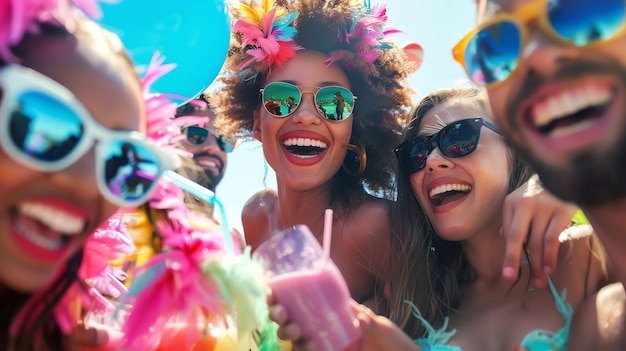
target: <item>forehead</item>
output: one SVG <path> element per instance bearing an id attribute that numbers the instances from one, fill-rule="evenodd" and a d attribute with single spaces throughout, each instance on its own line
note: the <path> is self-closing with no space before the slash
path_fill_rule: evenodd
<path id="1" fill-rule="evenodd" d="M 508 12 L 514 12 L 516 8 L 530 2 L 540 1 L 542 0 L 479 0 L 477 8 L 477 23 L 481 23 L 489 19 L 499 13 Z"/>
<path id="2" fill-rule="evenodd" d="M 327 66 L 325 62 L 329 57 L 318 52 L 302 50 L 297 53 L 296 57 L 288 61 L 283 67 L 274 69 L 268 78 L 267 83 L 275 81 L 288 81 L 301 86 L 309 86 L 338 85 L 350 87 L 348 78 L 344 71 L 336 64 Z"/>
<path id="3" fill-rule="evenodd" d="M 459 120 L 477 117 L 488 117 L 483 109 L 478 102 L 467 99 L 457 99 L 437 106 L 432 109 L 426 114 L 425 114 L 420 126 L 421 129 L 427 126 L 431 127 L 438 126 L 437 130 L 443 127 L 442 123 L 449 124 Z"/>
<path id="4" fill-rule="evenodd" d="M 125 130 L 142 130 L 145 126 L 145 114 L 139 81 L 132 71 L 132 67 L 119 56 L 105 50 L 92 50 L 85 44 L 70 37 L 58 38 L 50 38 L 40 37 L 33 39 L 22 57 L 22 64 L 36 70 L 58 82 L 73 93 L 87 109 L 96 121 L 107 128 Z"/>

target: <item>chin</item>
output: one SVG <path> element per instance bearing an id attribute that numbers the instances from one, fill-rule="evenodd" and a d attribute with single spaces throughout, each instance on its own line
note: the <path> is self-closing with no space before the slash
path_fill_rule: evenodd
<path id="1" fill-rule="evenodd" d="M 582 207 L 594 207 L 609 204 L 615 201 L 626 198 L 626 155 L 626 129 L 617 143 L 611 150 L 604 152 L 587 151 L 579 153 L 569 161 L 566 165 L 558 167 L 543 161 L 531 154 L 524 148 L 519 146 L 515 147 L 523 158 L 527 159 L 540 178 L 544 187 L 558 197 L 565 201 L 573 202 Z"/>
<path id="2" fill-rule="evenodd" d="M 46 273 L 22 273 L 11 268 L 7 273 L 0 269 L 0 280 L 2 281 L 2 285 L 6 286 L 13 290 L 23 293 L 34 293 L 44 288 L 53 281 L 56 275 L 52 272 Z"/>

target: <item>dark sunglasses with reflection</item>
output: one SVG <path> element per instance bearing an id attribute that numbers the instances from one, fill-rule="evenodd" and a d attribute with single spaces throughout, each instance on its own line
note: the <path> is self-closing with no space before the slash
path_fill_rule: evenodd
<path id="1" fill-rule="evenodd" d="M 447 157 L 454 158 L 458 158 L 466 156 L 476 150 L 480 140 L 481 130 L 483 126 L 496 133 L 501 135 L 495 125 L 479 116 L 478 118 L 473 118 L 460 120 L 446 126 L 433 135 L 427 136 L 416 136 L 409 139 L 404 142 L 394 150 L 399 162 L 401 170 L 409 174 L 412 174 L 425 168 L 427 159 L 430 153 L 437 147 L 440 149 L 441 153 Z"/>
<path id="2" fill-rule="evenodd" d="M 232 152 L 237 145 L 239 141 L 235 138 L 230 138 L 216 134 L 215 131 L 209 128 L 196 125 L 192 126 L 184 127 L 183 131 L 185 135 L 185 141 L 189 144 L 195 146 L 201 146 L 210 143 L 210 138 L 212 135 L 215 136 L 217 143 L 219 147 L 223 152 L 228 153 Z"/>

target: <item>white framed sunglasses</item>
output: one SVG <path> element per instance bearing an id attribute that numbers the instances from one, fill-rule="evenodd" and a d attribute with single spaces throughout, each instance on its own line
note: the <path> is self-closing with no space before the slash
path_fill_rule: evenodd
<path id="1" fill-rule="evenodd" d="M 94 146 L 95 150 L 95 164 L 98 188 L 104 197 L 118 206 L 135 206 L 146 202 L 163 172 L 174 167 L 174 162 L 167 153 L 148 141 L 143 134 L 133 131 L 119 131 L 108 129 L 97 122 L 74 94 L 65 87 L 52 79 L 31 69 L 18 65 L 10 64 L 0 68 L 0 88 L 2 92 L 0 103 L 0 145 L 11 158 L 27 167 L 44 172 L 56 172 L 67 168 L 78 160 Z"/>

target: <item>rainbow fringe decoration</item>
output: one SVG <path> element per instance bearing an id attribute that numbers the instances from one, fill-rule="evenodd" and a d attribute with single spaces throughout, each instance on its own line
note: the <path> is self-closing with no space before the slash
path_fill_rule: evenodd
<path id="1" fill-rule="evenodd" d="M 237 331 L 239 348 L 243 350 L 250 336 L 266 331 L 272 324 L 268 319 L 265 293 L 267 285 L 261 263 L 252 259 L 248 248 L 235 248 L 222 209 L 222 225 L 198 225 L 198 223 L 210 223 L 214 220 L 196 212 L 191 212 L 184 202 L 184 194 L 180 187 L 211 203 L 221 205 L 212 192 L 174 173 L 169 173 L 159 181 L 153 196 L 149 201 L 149 207 L 167 215 L 156 220 L 154 229 L 162 236 L 162 248 L 143 265 L 133 271 L 133 282 L 121 300 L 123 305 L 132 305 L 123 325 L 123 346 L 125 350 L 142 351 L 152 351 L 169 328 L 176 324 L 185 326 L 187 345 L 180 345 L 182 349 L 203 338 L 212 325 L 220 325 Z M 175 145 L 180 138 L 182 117 L 174 119 L 176 106 L 169 101 L 167 95 L 150 95 L 148 100 L 148 137 L 161 146 L 167 148 L 174 157 L 185 157 Z M 169 70 L 172 66 L 161 66 L 163 60 L 155 56 L 144 81 L 144 94 L 148 94 L 150 83 Z M 258 341 L 265 350 L 278 350 L 276 339 L 275 334 Z"/>

